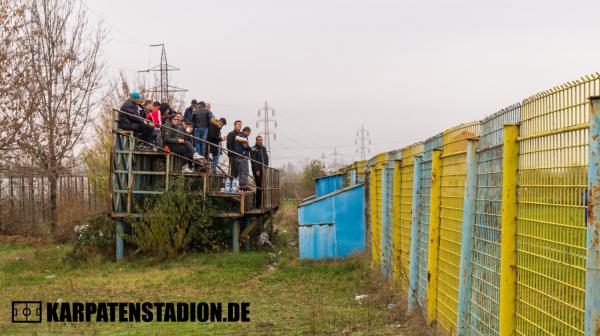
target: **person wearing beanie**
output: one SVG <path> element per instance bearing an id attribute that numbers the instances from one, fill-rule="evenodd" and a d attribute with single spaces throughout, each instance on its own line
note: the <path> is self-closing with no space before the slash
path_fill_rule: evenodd
<path id="1" fill-rule="evenodd" d="M 123 130 L 129 130 L 134 132 L 134 135 L 139 132 L 141 134 L 140 139 L 148 143 L 152 142 L 152 139 L 154 128 L 149 121 L 140 116 L 143 107 L 140 105 L 144 103 L 142 95 L 134 90 L 121 106 L 118 121 L 118 127 Z M 144 149 L 149 147 L 147 144 L 142 143 L 138 146 Z"/>

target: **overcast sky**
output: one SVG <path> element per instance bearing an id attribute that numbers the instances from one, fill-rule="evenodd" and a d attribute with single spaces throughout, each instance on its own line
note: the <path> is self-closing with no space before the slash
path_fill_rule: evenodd
<path id="1" fill-rule="evenodd" d="M 170 73 L 171 84 L 188 89 L 186 101 L 196 98 L 212 102 L 214 112 L 230 121 L 241 119 L 254 129 L 258 110 L 266 100 L 276 109 L 277 139 L 271 143 L 273 163 L 277 166 L 285 162 L 326 156 L 326 162 L 332 162 L 334 146 L 347 162 L 358 159 L 354 144 L 357 130 L 363 125 L 369 130 L 372 143 L 369 157 L 376 153 L 399 148 L 427 138 L 457 124 L 480 119 L 537 92 L 600 70 L 600 1 L 420 1 L 244 0 L 234 1 L 84 0 L 95 17 L 102 17 L 111 31 L 106 53 L 111 76 L 122 70 L 130 75 L 160 61 L 160 49 L 147 47 L 149 43 L 166 43 L 169 62 L 182 70 Z"/>

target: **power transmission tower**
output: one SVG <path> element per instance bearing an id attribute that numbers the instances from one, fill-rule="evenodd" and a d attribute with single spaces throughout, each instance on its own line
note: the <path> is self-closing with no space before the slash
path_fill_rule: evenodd
<path id="1" fill-rule="evenodd" d="M 367 146 L 371 144 L 371 141 L 369 137 L 370 135 L 368 131 L 363 127 L 365 126 L 361 126 L 361 128 L 356 134 L 357 138 L 355 140 L 355 146 L 357 146 L 356 151 L 357 154 L 360 153 L 360 159 L 361 161 L 366 159 L 366 154 L 370 152 L 370 148 Z"/>
<path id="2" fill-rule="evenodd" d="M 332 154 L 331 154 L 333 157 L 332 169 L 337 169 L 343 162 L 343 154 L 337 152 L 337 147 L 334 147 L 334 150 Z M 337 157 L 341 157 L 341 161 L 339 163 Z"/>
<path id="3" fill-rule="evenodd" d="M 270 136 L 272 135 L 274 140 L 276 140 L 276 134 L 270 130 L 271 124 L 273 122 L 273 128 L 277 128 L 277 122 L 274 117 L 275 115 L 275 109 L 269 107 L 267 101 L 265 101 L 265 105 L 258 110 L 258 117 L 263 117 L 256 122 L 256 126 L 258 129 L 262 123 L 263 128 L 265 146 L 267 150 L 269 156 L 271 155 L 270 148 Z"/>
<path id="4" fill-rule="evenodd" d="M 155 87 L 145 92 L 154 93 L 160 93 L 160 102 L 169 102 L 171 98 L 169 94 L 180 92 L 185 92 L 188 90 L 177 87 L 169 85 L 168 72 L 171 71 L 176 71 L 180 70 L 179 68 L 169 65 L 167 61 L 166 51 L 164 43 L 159 44 L 154 44 L 149 47 L 162 47 L 161 56 L 161 60 L 160 64 L 151 68 L 144 70 L 138 72 L 160 72 L 160 82 L 158 87 Z"/>

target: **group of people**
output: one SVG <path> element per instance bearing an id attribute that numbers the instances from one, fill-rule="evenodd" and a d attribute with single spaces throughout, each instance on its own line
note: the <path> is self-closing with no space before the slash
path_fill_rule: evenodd
<path id="1" fill-rule="evenodd" d="M 240 191 L 249 191 L 248 181 L 249 173 L 249 160 L 257 189 L 257 200 L 261 200 L 263 166 L 269 166 L 269 157 L 260 135 L 255 138 L 255 145 L 251 147 L 249 138 L 251 131 L 250 127 L 243 127 L 241 120 L 234 121 L 234 129 L 223 139 L 221 135 L 221 130 L 227 123 L 225 118 L 216 118 L 211 110 L 211 104 L 194 99 L 183 114 L 172 109 L 168 103 L 162 103 L 144 99 L 140 92 L 132 92 L 126 101 L 122 104 L 118 119 L 118 127 L 123 130 L 133 131 L 135 136 L 143 140 L 137 144 L 142 149 L 155 149 L 162 147 L 187 159 L 187 163 L 182 168 L 182 173 L 192 173 L 199 168 L 196 164 L 210 159 L 212 172 L 216 175 L 222 151 L 221 142 L 226 139 L 226 149 L 229 160 L 229 175 L 239 179 Z"/>

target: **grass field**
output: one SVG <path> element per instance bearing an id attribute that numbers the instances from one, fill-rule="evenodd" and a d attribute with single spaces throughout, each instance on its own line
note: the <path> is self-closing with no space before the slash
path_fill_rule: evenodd
<path id="1" fill-rule="evenodd" d="M 388 289 L 386 282 L 370 274 L 367 259 L 359 257 L 344 261 L 302 262 L 297 259 L 295 249 L 287 246 L 286 239 L 282 239 L 281 247 L 268 251 L 245 252 L 235 255 L 230 253 L 206 254 L 189 254 L 173 261 L 157 262 L 141 258 L 120 263 L 104 262 L 73 267 L 63 262 L 63 256 L 70 250 L 70 245 L 7 243 L 0 245 L 0 334 L 35 334 L 148 335 L 416 335 L 428 334 L 418 317 L 405 318 L 402 302 L 406 297 Z M 76 302 L 166 302 L 250 302 L 250 322 L 202 323 L 64 323 L 10 324 L 12 300 L 30 300 Z M 355 300 L 356 294 L 368 294 L 367 298 L 360 303 Z M 390 311 L 386 306 L 390 303 L 397 303 L 398 307 Z"/>

